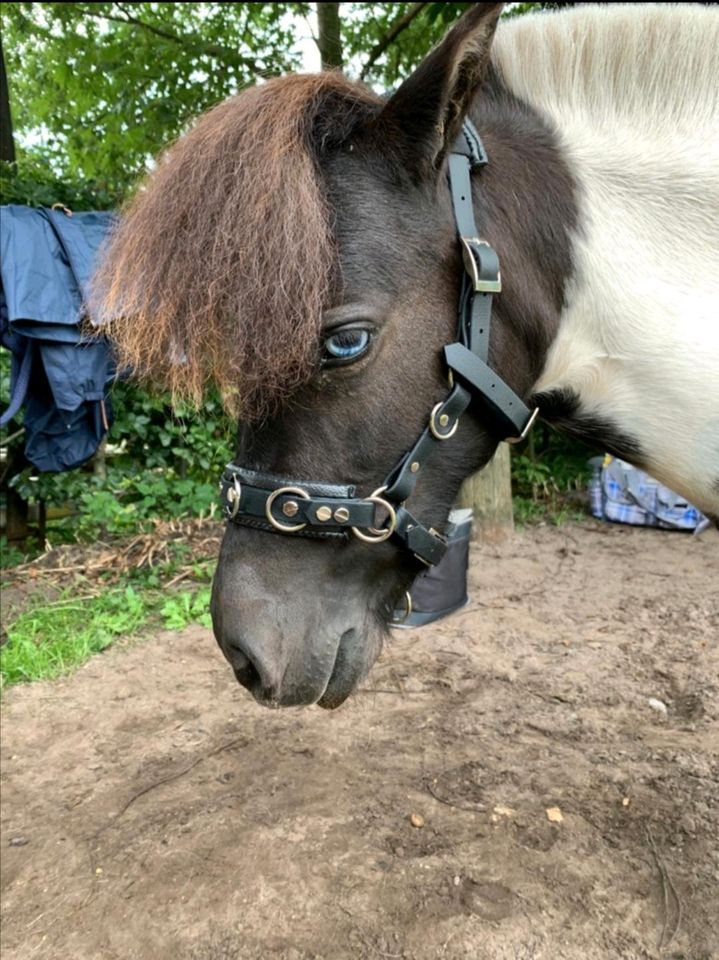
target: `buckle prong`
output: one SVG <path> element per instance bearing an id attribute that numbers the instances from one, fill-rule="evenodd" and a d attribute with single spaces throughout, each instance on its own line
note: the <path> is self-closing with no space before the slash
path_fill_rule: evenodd
<path id="1" fill-rule="evenodd" d="M 530 417 L 520 435 L 513 437 L 506 438 L 504 442 L 511 444 L 517 444 L 523 441 L 527 436 L 539 414 L 539 407 L 536 407 Z"/>

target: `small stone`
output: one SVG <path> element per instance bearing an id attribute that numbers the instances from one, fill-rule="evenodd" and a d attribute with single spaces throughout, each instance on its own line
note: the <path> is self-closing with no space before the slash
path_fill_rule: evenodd
<path id="1" fill-rule="evenodd" d="M 19 847 L 27 845 L 30 841 L 29 842 L 29 838 L 22 836 L 18 836 L 10 839 L 9 846 L 14 847 Z"/>
<path id="2" fill-rule="evenodd" d="M 546 815 L 549 821 L 555 823 L 559 823 L 563 822 L 563 815 L 561 809 L 558 807 L 551 807 L 546 809 Z"/>
<path id="3" fill-rule="evenodd" d="M 631 801 L 629 797 L 624 797 L 622 800 L 622 806 L 625 807 L 625 808 L 629 806 Z"/>
<path id="4" fill-rule="evenodd" d="M 459 875 L 455 875 L 453 879 L 454 886 L 459 886 L 461 881 Z"/>
<path id="5" fill-rule="evenodd" d="M 418 828 L 418 829 L 423 827 L 425 822 L 423 817 L 416 813 L 412 813 L 410 817 L 410 821 L 413 827 Z"/>
<path id="6" fill-rule="evenodd" d="M 654 697 L 650 697 L 647 701 L 648 705 L 654 710 L 662 714 L 666 715 L 668 711 L 667 705 L 662 701 Z"/>

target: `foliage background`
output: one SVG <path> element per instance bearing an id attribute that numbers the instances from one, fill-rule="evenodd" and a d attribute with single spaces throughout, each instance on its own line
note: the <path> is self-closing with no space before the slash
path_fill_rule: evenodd
<path id="1" fill-rule="evenodd" d="M 325 66 L 338 66 L 384 90 L 402 79 L 470 3 L 323 3 L 318 22 L 313 3 L 46 3 L 10 2 L 2 5 L 2 38 L 11 116 L 3 109 L 3 144 L 0 177 L 0 202 L 48 206 L 59 201 L 73 209 L 113 209 L 126 200 L 159 151 L 184 131 L 193 117 L 255 80 L 299 68 L 315 43 Z M 200 417 L 185 418 L 162 398 L 150 397 L 129 384 L 119 384 L 112 396 L 116 414 L 106 460 L 67 474 L 39 476 L 21 461 L 22 434 L 20 417 L 9 426 L 4 480 L 26 501 L 41 500 L 50 506 L 73 505 L 75 516 L 60 522 L 57 535 L 83 539 L 131 533 L 157 517 L 190 516 L 209 512 L 215 499 L 215 479 L 219 466 L 230 458 L 233 430 L 217 402 L 209 402 Z M 587 452 L 540 428 L 530 445 L 514 454 L 514 480 L 520 519 L 534 516 L 538 504 L 581 484 Z M 9 390 L 7 353 L 2 350 L 0 404 L 5 407 Z M 561 4 L 510 4 L 509 16 L 533 8 Z"/>

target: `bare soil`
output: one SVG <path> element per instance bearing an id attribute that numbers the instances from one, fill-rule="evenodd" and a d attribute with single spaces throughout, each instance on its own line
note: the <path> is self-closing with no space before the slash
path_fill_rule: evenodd
<path id="1" fill-rule="evenodd" d="M 332 960 L 346 958 L 421 960 L 600 960 L 665 957 L 674 960 L 715 960 L 719 953 L 719 533 L 701 536 L 590 525 L 526 530 L 501 543 L 473 546 L 470 607 L 449 619 L 419 631 L 398 631 L 361 691 L 337 711 L 265 711 L 236 686 L 208 631 L 198 627 L 113 647 L 67 679 L 10 689 L 3 705 L 2 782 L 3 960 Z"/>

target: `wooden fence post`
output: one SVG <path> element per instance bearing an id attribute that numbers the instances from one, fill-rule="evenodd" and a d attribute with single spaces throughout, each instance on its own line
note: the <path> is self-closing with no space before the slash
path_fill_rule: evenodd
<path id="1" fill-rule="evenodd" d="M 501 539 L 514 529 L 511 484 L 511 466 L 509 445 L 501 442 L 495 455 L 483 470 L 468 478 L 461 487 L 457 502 L 457 507 L 470 507 L 474 510 L 475 528 L 475 536 L 491 540 Z"/>

